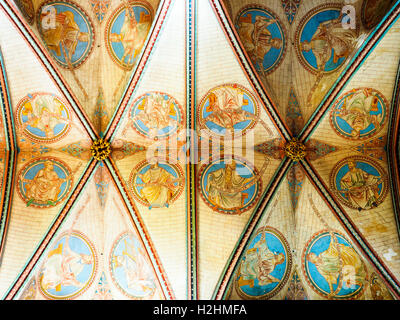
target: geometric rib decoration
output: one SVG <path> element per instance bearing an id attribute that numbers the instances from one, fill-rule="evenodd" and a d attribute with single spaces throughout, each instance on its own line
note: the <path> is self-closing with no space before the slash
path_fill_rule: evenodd
<path id="1" fill-rule="evenodd" d="M 29 7 L 28 1 L 18 1 L 19 12 L 11 1 L 1 0 L 1 13 L 16 29 L 15 36 L 28 46 L 45 77 L 37 75 L 45 89 L 62 95 L 57 101 L 55 93 L 36 92 L 37 84 L 15 81 L 16 66 L 5 62 L 0 50 L 0 143 L 5 152 L 0 155 L 0 165 L 6 166 L 0 181 L 0 295 L 5 299 L 73 299 L 87 297 L 94 299 L 121 297 L 134 300 L 158 298 L 173 299 L 362 299 L 368 297 L 400 300 L 400 280 L 389 266 L 400 262 L 398 254 L 389 248 L 383 259 L 353 216 L 366 214 L 383 202 L 379 197 L 371 204 L 347 209 L 355 198 L 353 189 L 340 199 L 317 168 L 347 149 L 357 161 L 336 163 L 335 173 L 350 170 L 365 157 L 363 171 L 369 165 L 383 174 L 386 169 L 378 163 L 389 163 L 388 181 L 381 189 L 368 186 L 364 189 L 384 193 L 390 188 L 398 233 L 400 219 L 399 196 L 400 68 L 395 79 L 387 137 L 381 134 L 363 139 L 362 132 L 337 145 L 324 133 L 314 139 L 313 132 L 322 132 L 331 110 L 351 108 L 349 100 L 340 105 L 344 90 L 354 76 L 367 68 L 366 59 L 375 53 L 385 56 L 379 47 L 400 17 L 400 0 L 396 1 L 372 31 L 362 24 L 358 27 L 363 36 L 352 54 L 340 52 L 338 47 L 331 48 L 332 65 L 349 55 L 336 80 L 324 82 L 321 69 L 317 75 L 306 68 L 295 54 L 282 55 L 279 59 L 287 60 L 260 74 L 252 59 L 278 54 L 278 42 L 270 40 L 280 35 L 284 42 L 286 30 L 295 31 L 296 24 L 314 15 L 302 1 L 276 1 L 274 13 L 280 20 L 271 21 L 264 8 L 260 11 L 249 1 L 221 4 L 222 0 L 190 0 L 184 3 L 178 0 L 124 1 L 118 10 L 127 11 L 118 18 L 110 1 L 92 1 L 78 5 L 73 0 L 53 1 L 58 19 L 69 26 L 58 55 L 51 55 L 31 27 L 44 21 L 39 10 L 46 0 Z M 92 44 L 111 50 L 101 58 L 89 51 L 84 59 L 114 66 L 99 75 L 128 66 L 125 57 L 136 58 L 135 66 L 122 77 L 118 87 L 120 98 L 105 102 L 116 90 L 103 85 L 92 91 L 80 85 L 82 92 L 97 97 L 96 111 L 102 114 L 93 123 L 86 113 L 88 101 L 76 97 L 71 88 L 88 78 L 70 61 Z M 316 80 L 312 89 L 326 85 L 321 102 L 316 106 L 304 127 L 292 120 L 302 121 L 302 105 L 310 107 L 307 95 L 293 85 L 288 95 L 276 97 L 270 84 L 276 87 L 289 64 L 306 78 Z M 44 231 L 19 253 L 14 234 L 23 225 L 28 237 L 44 226 Z M 301 58 L 321 58 L 328 53 L 314 46 L 309 50 L 304 46 Z M 240 39 L 235 20 L 241 23 L 241 37 L 249 26 L 261 32 L 249 41 Z M 330 18 L 314 44 L 337 26 L 337 17 Z M 151 12 L 153 21 L 139 45 L 135 36 L 148 21 Z M 337 271 L 325 269 L 324 257 L 338 257 Z M 379 111 L 375 105 L 368 118 L 376 128 L 386 122 L 376 122 Z M 279 112 L 278 101 L 288 101 L 289 109 L 286 119 Z M 178 57 L 184 57 L 183 74 L 178 70 L 171 71 Z M 183 25 L 181 41 L 172 39 L 170 32 Z M 217 57 L 220 52 L 225 53 L 218 65 L 204 57 Z M 203 231 L 212 226 L 217 226 L 221 231 L 208 234 Z M 361 6 L 364 24 L 368 21 L 366 6 Z M 78 13 L 86 7 L 87 16 L 69 15 L 72 11 Z M 323 204 L 323 216 L 313 202 Z M 83 19 L 90 30 L 82 33 Z M 27 224 L 18 225 L 14 218 L 23 219 Z M 172 89 L 181 79 L 185 86 Z M 68 67 L 59 71 L 64 58 Z M 105 43 L 104 30 L 112 41 Z M 346 126 L 341 122 L 333 123 L 332 127 Z M 309 224 L 315 228 L 302 233 Z M 243 157 L 231 156 L 240 150 Z M 173 13 L 181 13 L 179 23 Z M 179 155 L 178 161 L 173 161 L 173 153 Z M 176 275 L 170 270 L 185 270 Z M 65 265 L 71 272 L 63 275 Z M 211 158 L 218 149 L 219 158 Z M 301 243 L 295 241 L 307 233 Z M 309 196 L 313 191 L 320 199 Z M 336 139 L 347 139 L 343 133 Z M 321 0 L 318 5 L 331 5 Z M 273 29 L 281 23 L 285 28 Z M 210 270 L 210 280 L 204 270 Z"/>

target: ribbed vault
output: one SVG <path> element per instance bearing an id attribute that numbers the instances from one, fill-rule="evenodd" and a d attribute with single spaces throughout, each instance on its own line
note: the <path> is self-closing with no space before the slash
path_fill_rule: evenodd
<path id="1" fill-rule="evenodd" d="M 1 154 L 0 292 L 4 299 L 283 299 L 291 300 L 350 299 L 398 299 L 400 295 L 400 275 L 398 143 L 398 69 L 400 58 L 400 1 L 352 1 L 349 7 L 347 1 L 255 0 L 196 0 L 68 1 L 5 1 L 1 1 L 0 32 Z M 94 146 L 102 138 L 110 150 L 98 143 L 96 151 L 106 158 L 93 157 Z M 354 27 L 343 27 L 343 21 L 352 21 L 354 13 Z M 72 271 L 67 275 L 60 271 L 67 266 Z"/>

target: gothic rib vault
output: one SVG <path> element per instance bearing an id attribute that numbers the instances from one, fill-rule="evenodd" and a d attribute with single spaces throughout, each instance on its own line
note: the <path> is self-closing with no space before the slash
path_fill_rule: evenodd
<path id="1" fill-rule="evenodd" d="M 1 161 L 0 294 L 3 299 L 280 299 L 293 300 L 350 299 L 399 299 L 400 293 L 398 126 L 400 39 L 400 1 L 251 0 L 89 0 L 81 1 L 3 0 L 0 12 Z M 343 28 L 346 15 L 355 21 L 354 27 Z"/>

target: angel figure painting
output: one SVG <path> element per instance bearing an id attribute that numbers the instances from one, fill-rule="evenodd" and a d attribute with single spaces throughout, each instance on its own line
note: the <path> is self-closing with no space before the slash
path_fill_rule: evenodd
<path id="1" fill-rule="evenodd" d="M 346 205 L 359 211 L 372 209 L 377 207 L 383 200 L 387 192 L 387 176 L 383 169 L 380 165 L 365 157 L 352 157 L 344 159 L 337 164 L 333 170 L 331 176 L 331 186 L 335 191 L 340 201 L 346 204 Z"/>
<path id="2" fill-rule="evenodd" d="M 333 109 L 331 116 L 331 122 L 336 132 L 343 137 L 354 140 L 358 140 L 373 136 L 381 130 L 386 122 L 387 108 L 387 102 L 383 95 L 371 88 L 364 88 L 360 89 L 355 89 L 343 95 L 338 101 Z"/>
<path id="3" fill-rule="evenodd" d="M 124 4 L 117 9 L 112 16 L 108 25 L 106 33 L 107 43 L 109 51 L 114 60 L 124 69 L 131 69 L 135 64 L 146 39 L 152 23 L 152 11 L 150 6 L 138 2 L 132 5 Z"/>
<path id="4" fill-rule="evenodd" d="M 26 164 L 24 168 L 21 168 L 19 180 L 19 193 L 26 203 L 26 205 L 41 208 L 45 208 L 50 206 L 54 206 L 61 202 L 66 196 L 69 193 L 72 182 L 71 172 L 67 165 L 58 159 L 52 158 L 38 158 Z"/>
<path id="5" fill-rule="evenodd" d="M 276 16 L 271 12 L 267 11 L 267 9 L 256 7 L 258 8 L 248 8 L 239 13 L 236 23 L 237 30 L 245 48 L 257 70 L 264 76 L 268 73 L 272 72 L 278 65 L 285 51 L 285 36 L 281 24 Z"/>
<path id="6" fill-rule="evenodd" d="M 132 190 L 135 196 L 142 204 L 147 206 L 149 209 L 156 208 L 168 208 L 176 199 L 182 191 L 184 179 L 182 174 L 182 170 L 176 165 L 161 162 L 149 163 L 146 161 L 139 164 L 132 172 L 131 176 Z"/>
<path id="7" fill-rule="evenodd" d="M 93 27 L 87 15 L 81 8 L 74 4 L 66 2 L 59 2 L 55 1 L 40 8 L 39 27 L 40 33 L 46 45 L 57 62 L 64 67 L 71 69 L 75 68 L 84 62 L 90 53 L 93 45 Z"/>
<path id="8" fill-rule="evenodd" d="M 77 233 L 73 232 L 62 236 L 48 253 L 45 261 L 39 273 L 38 280 L 41 292 L 48 298 L 53 299 L 64 299 L 74 297 L 85 289 L 90 283 L 93 277 L 95 268 L 95 258 L 92 246 L 85 237 Z"/>
<path id="9" fill-rule="evenodd" d="M 111 268 L 113 279 L 121 290 L 128 296 L 136 298 L 144 298 L 148 299 L 155 294 L 156 287 L 155 280 L 150 266 L 145 257 L 146 255 L 142 246 L 133 234 L 129 233 L 122 235 L 116 243 L 112 251 L 112 259 Z"/>
<path id="10" fill-rule="evenodd" d="M 314 289 L 319 293 L 330 298 L 348 299 L 360 294 L 366 281 L 367 275 L 365 266 L 360 257 L 354 249 L 343 236 L 334 232 L 324 232 L 314 238 L 306 250 L 305 255 L 306 274 L 310 279 Z"/>
<path id="11" fill-rule="evenodd" d="M 287 249 L 287 245 L 286 241 L 278 231 L 272 228 L 266 227 L 259 231 L 245 252 L 244 256 L 241 260 L 239 269 L 236 280 L 236 286 L 239 294 L 243 295 L 247 298 L 267 298 L 273 295 L 286 280 L 288 272 L 290 267 Z"/>
<path id="12" fill-rule="evenodd" d="M 357 30 L 349 28 L 343 28 L 341 9 L 331 8 L 326 8 L 315 12 L 311 11 L 309 15 L 301 22 L 297 31 L 297 47 L 300 60 L 307 69 L 314 73 L 327 73 L 336 71 L 345 61 L 350 54 L 355 45 L 357 37 Z"/>
<path id="13" fill-rule="evenodd" d="M 55 142 L 62 138 L 68 131 L 73 124 L 71 120 L 71 115 L 69 110 L 59 98 L 50 94 L 38 94 L 28 94 L 19 104 L 17 111 L 17 120 L 23 132 L 30 138 L 36 141 L 45 142 Z"/>
<path id="14" fill-rule="evenodd" d="M 202 101 L 199 110 L 199 115 L 198 120 L 200 123 L 200 128 L 204 128 L 213 135 L 220 137 L 241 135 L 254 126 L 258 120 L 259 111 L 255 100 L 250 92 L 238 85 L 225 85 L 214 88 L 208 92 Z"/>
<path id="15" fill-rule="evenodd" d="M 166 138 L 177 132 L 182 123 L 183 120 L 181 108 L 177 101 L 172 97 L 167 94 L 156 92 L 151 92 L 139 97 L 133 104 L 131 112 L 130 123 L 133 129 L 145 137 L 156 140 Z"/>
<path id="16" fill-rule="evenodd" d="M 203 169 L 200 179 L 203 197 L 208 205 L 216 211 L 228 214 L 238 214 L 248 209 L 254 204 L 258 194 L 260 186 L 257 174 L 251 167 L 239 159 L 234 158 L 229 161 L 221 159 L 212 163 Z"/>

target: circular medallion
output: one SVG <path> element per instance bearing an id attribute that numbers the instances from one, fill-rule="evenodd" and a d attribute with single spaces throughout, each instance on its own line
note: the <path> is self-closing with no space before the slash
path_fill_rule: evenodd
<path id="1" fill-rule="evenodd" d="M 282 234 L 276 229 L 270 227 L 266 227 L 258 230 L 255 236 L 251 241 L 239 263 L 240 263 L 239 269 L 235 276 L 235 286 L 236 290 L 241 297 L 247 299 L 269 299 L 279 292 L 286 282 L 290 273 L 292 262 L 291 254 L 288 243 Z"/>
<path id="2" fill-rule="evenodd" d="M 356 24 L 356 29 L 350 29 L 343 28 L 342 22 L 343 18 L 341 12 L 343 5 L 339 4 L 326 4 L 315 8 L 308 13 L 300 22 L 295 35 L 295 44 L 297 55 L 302 65 L 309 71 L 314 74 L 321 73 L 330 73 L 339 69 L 344 63 L 355 45 L 358 34 L 358 24 Z"/>
<path id="3" fill-rule="evenodd" d="M 54 95 L 45 93 L 32 93 L 34 94 L 29 94 L 21 100 L 18 104 L 16 112 L 17 124 L 28 138 L 39 143 L 50 143 L 58 141 L 68 133 L 71 127 L 71 112 L 66 103 Z"/>
<path id="4" fill-rule="evenodd" d="M 226 158 L 222 158 L 205 165 L 200 169 L 199 178 L 199 187 L 201 191 L 201 195 L 206 204 L 215 211 L 226 214 L 239 214 L 252 208 L 257 201 L 261 193 L 262 189 L 261 181 L 258 177 L 258 170 L 243 159 L 227 155 Z"/>
<path id="5" fill-rule="evenodd" d="M 151 299 L 157 289 L 156 282 L 152 268 L 146 256 L 147 256 L 143 247 L 133 233 L 125 233 L 119 237 L 114 244 L 110 256 L 110 269 L 113 280 L 117 286 L 124 294 L 133 299 Z"/>
<path id="6" fill-rule="evenodd" d="M 375 272 L 371 274 L 370 279 L 370 289 L 373 301 L 374 300 L 393 300 L 393 298 L 390 293 L 383 281 L 379 278 L 377 274 Z"/>
<path id="7" fill-rule="evenodd" d="M 370 138 L 378 133 L 385 125 L 387 118 L 387 114 L 388 102 L 382 94 L 376 90 L 369 88 L 358 88 L 350 91 L 341 96 L 332 109 L 330 119 L 331 124 L 335 131 L 341 136 L 348 139 L 358 140 Z"/>
<path id="8" fill-rule="evenodd" d="M 105 36 L 107 49 L 113 60 L 123 69 L 130 70 L 136 63 L 151 27 L 154 16 L 152 6 L 144 1 L 131 1 L 128 8 L 127 4 L 123 4 L 114 11 L 109 20 L 106 27 Z"/>
<path id="9" fill-rule="evenodd" d="M 303 271 L 309 284 L 314 291 L 326 298 L 333 299 L 354 299 L 361 295 L 365 289 L 368 278 L 367 271 L 364 263 L 361 258 L 349 242 L 344 236 L 337 232 L 329 232 L 325 230 L 314 235 L 304 249 L 302 259 Z"/>
<path id="10" fill-rule="evenodd" d="M 38 28 L 41 36 L 46 46 L 56 61 L 64 68 L 72 69 L 81 65 L 88 57 L 93 48 L 94 40 L 94 35 L 93 26 L 88 16 L 82 8 L 73 2 L 67 1 L 47 1 L 42 4 L 38 10 L 37 14 Z"/>
<path id="11" fill-rule="evenodd" d="M 392 0 L 364 0 L 361 11 L 361 16 L 362 22 L 365 28 L 369 30 L 375 27 L 384 17 L 391 7 L 394 1 Z"/>
<path id="12" fill-rule="evenodd" d="M 144 160 L 135 167 L 131 173 L 130 180 L 131 189 L 136 200 L 150 209 L 155 208 L 160 208 L 169 207 L 182 193 L 184 186 L 184 175 L 182 170 L 178 164 L 171 164 L 161 160 L 153 163 Z"/>
<path id="13" fill-rule="evenodd" d="M 332 190 L 334 190 L 337 197 L 342 203 L 349 207 L 360 211 L 374 208 L 383 202 L 388 190 L 388 182 L 387 175 L 383 168 L 376 162 L 366 157 L 360 156 L 350 156 L 338 162 L 333 169 L 330 176 L 330 185 Z"/>
<path id="14" fill-rule="evenodd" d="M 32 25 L 34 22 L 35 15 L 34 6 L 32 0 L 16 0 L 15 2 L 18 7 L 21 11 L 21 12 L 29 24 Z"/>
<path id="15" fill-rule="evenodd" d="M 257 71 L 265 75 L 275 70 L 283 60 L 286 50 L 286 41 L 285 32 L 282 24 L 276 15 L 268 8 L 259 5 L 255 6 L 246 6 L 238 13 L 235 24 L 238 33 L 244 47 Z"/>
<path id="16" fill-rule="evenodd" d="M 70 193 L 73 181 L 71 170 L 66 163 L 56 158 L 51 157 L 35 158 L 26 164 L 20 171 L 18 177 L 18 193 L 27 205 L 38 208 L 46 208 L 55 206 L 65 199 L 66 196 Z"/>
<path id="17" fill-rule="evenodd" d="M 151 92 L 141 96 L 133 102 L 130 114 L 130 118 L 133 129 L 141 135 L 154 140 L 165 139 L 176 133 L 184 123 L 182 108 L 176 100 L 167 94 L 159 92 Z"/>
<path id="18" fill-rule="evenodd" d="M 97 267 L 97 259 L 94 247 L 88 239 L 81 233 L 75 231 L 62 234 L 55 244 L 53 244 L 44 261 L 38 275 L 38 284 L 40 291 L 46 298 L 53 299 L 72 299 L 83 293 L 91 284 L 94 278 Z"/>
<path id="19" fill-rule="evenodd" d="M 211 89 L 202 99 L 198 108 L 197 115 L 199 129 L 205 129 L 209 134 L 219 138 L 231 138 L 241 136 L 254 127 L 259 119 L 259 108 L 253 95 L 245 88 L 237 84 L 225 84 Z"/>

